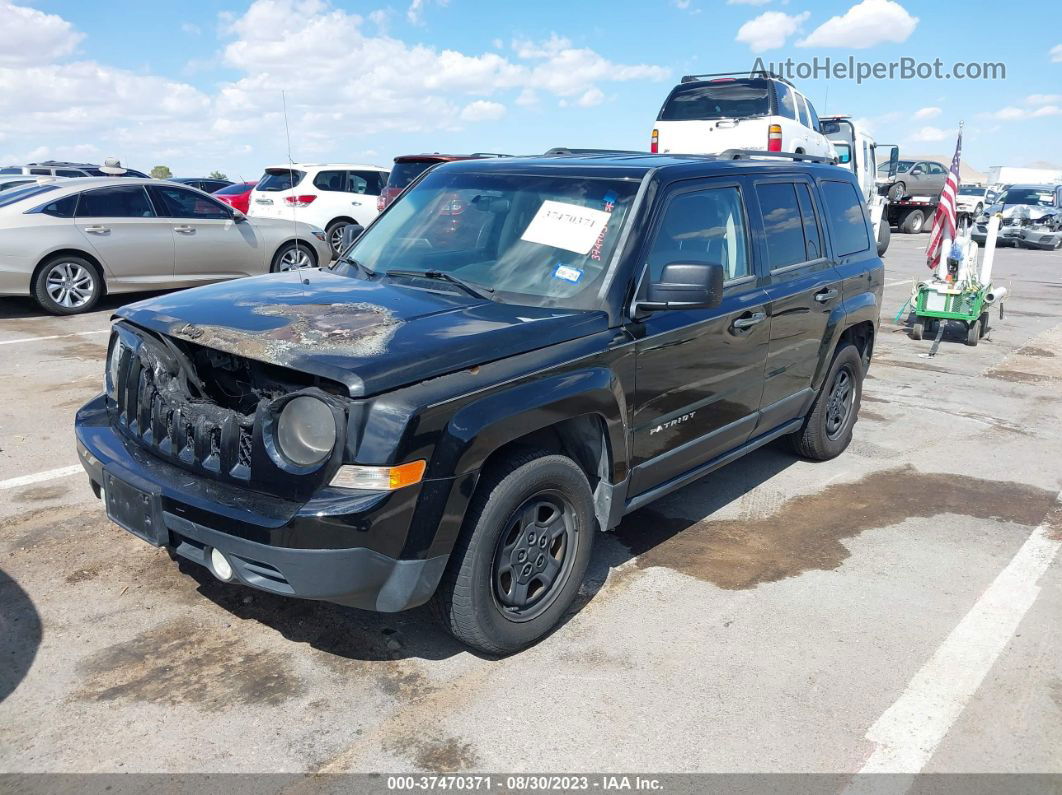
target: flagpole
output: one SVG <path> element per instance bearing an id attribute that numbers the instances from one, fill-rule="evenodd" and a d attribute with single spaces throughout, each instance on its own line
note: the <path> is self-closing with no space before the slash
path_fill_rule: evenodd
<path id="1" fill-rule="evenodd" d="M 946 230 L 942 235 L 940 253 L 936 273 L 936 278 L 941 281 L 945 281 L 948 273 L 948 266 L 947 261 L 951 251 L 952 241 L 951 233 Z M 952 202 L 954 207 L 957 202 L 957 197 L 960 181 L 959 175 L 956 173 L 956 183 L 955 187 L 956 197 L 956 202 Z M 961 139 L 964 123 L 961 119 L 959 127 L 959 141 Z"/>

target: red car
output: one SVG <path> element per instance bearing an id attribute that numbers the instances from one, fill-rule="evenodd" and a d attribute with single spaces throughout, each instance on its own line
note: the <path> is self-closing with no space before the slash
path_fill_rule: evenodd
<path id="1" fill-rule="evenodd" d="M 248 214 L 250 194 L 258 182 L 239 182 L 222 188 L 212 194 L 221 201 L 246 214 Z"/>
<path id="2" fill-rule="evenodd" d="M 441 163 L 461 160 L 508 156 L 491 153 L 476 153 L 464 155 L 431 153 L 427 154 L 398 156 L 394 158 L 394 166 L 391 171 L 386 185 L 379 195 L 377 202 L 378 211 L 383 211 L 411 182 L 427 169 Z"/>

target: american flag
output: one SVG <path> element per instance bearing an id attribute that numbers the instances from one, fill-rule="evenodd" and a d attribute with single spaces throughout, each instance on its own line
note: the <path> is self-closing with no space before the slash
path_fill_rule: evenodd
<path id="1" fill-rule="evenodd" d="M 960 126 L 956 148 L 946 182 L 939 199 L 934 216 L 930 240 L 927 250 L 927 264 L 930 269 L 937 269 L 942 255 L 942 245 L 945 237 L 954 240 L 956 229 L 956 199 L 960 182 L 959 168 L 962 143 L 962 130 Z"/>

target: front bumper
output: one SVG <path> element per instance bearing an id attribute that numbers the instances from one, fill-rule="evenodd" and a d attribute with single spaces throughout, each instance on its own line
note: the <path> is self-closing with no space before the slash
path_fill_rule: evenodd
<path id="1" fill-rule="evenodd" d="M 217 548 L 231 563 L 236 579 L 245 585 L 277 594 L 326 601 L 371 610 L 394 613 L 427 602 L 439 583 L 449 555 L 399 557 L 417 508 L 421 487 L 427 483 L 438 496 L 449 492 L 457 481 L 436 480 L 392 492 L 348 492 L 324 489 L 304 504 L 236 487 L 185 471 L 143 451 L 112 428 L 103 394 L 79 410 L 75 421 L 78 455 L 95 492 L 99 495 L 105 471 L 113 477 L 159 496 L 158 523 L 153 542 L 209 569 L 210 551 Z"/>
<path id="2" fill-rule="evenodd" d="M 1001 226 L 998 232 L 996 245 L 1016 245 L 1022 238 L 1022 227 L 1016 226 Z M 987 224 L 983 223 L 978 223 L 973 226 L 971 230 L 971 238 L 977 243 L 983 245 L 987 240 Z"/>
<path id="3" fill-rule="evenodd" d="M 1051 250 L 1059 246 L 1059 242 L 1062 237 L 1062 230 L 1051 231 L 1047 230 L 1026 228 L 1022 230 L 1021 239 L 1021 245 L 1025 247 Z"/>

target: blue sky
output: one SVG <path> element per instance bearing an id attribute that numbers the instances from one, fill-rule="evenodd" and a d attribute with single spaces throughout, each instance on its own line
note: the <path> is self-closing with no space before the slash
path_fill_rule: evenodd
<path id="1" fill-rule="evenodd" d="M 966 121 L 965 160 L 974 167 L 1062 162 L 1062 24 L 1062 5 L 1040 4 L 1036 24 L 1011 25 L 1003 37 L 988 20 L 1001 18 L 997 2 L 921 3 L 887 0 L 639 0 L 635 2 L 464 0 L 402 0 L 390 3 L 313 0 L 198 0 L 161 4 L 115 0 L 0 0 L 6 42 L 0 50 L 0 162 L 47 158 L 96 159 L 115 154 L 137 169 L 165 163 L 178 175 L 198 175 L 218 168 L 233 177 L 257 178 L 263 166 L 287 160 L 280 92 L 286 90 L 294 159 L 388 163 L 395 154 L 424 151 L 540 152 L 554 145 L 645 149 L 659 104 L 682 73 L 748 69 L 758 55 L 770 62 L 830 57 L 874 62 L 900 59 L 1003 62 L 1007 80 L 940 80 L 796 80 L 822 113 L 848 113 L 867 122 L 880 142 L 899 143 L 905 152 L 951 154 L 959 119 Z"/>

